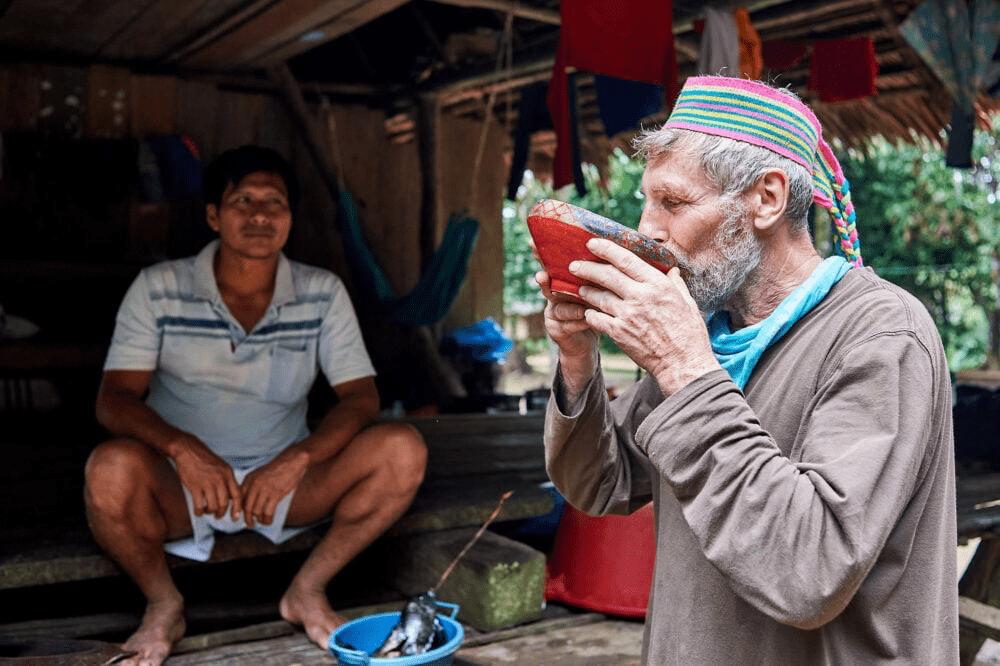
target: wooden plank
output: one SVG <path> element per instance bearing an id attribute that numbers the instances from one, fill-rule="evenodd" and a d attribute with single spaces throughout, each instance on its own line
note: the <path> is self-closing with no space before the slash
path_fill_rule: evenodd
<path id="1" fill-rule="evenodd" d="M 179 61 L 204 48 L 267 9 L 274 0 L 251 0 L 232 11 L 228 11 L 220 14 L 212 20 L 208 20 L 198 23 L 199 29 L 196 36 L 186 41 L 163 55 L 163 59 L 170 61 Z"/>
<path id="2" fill-rule="evenodd" d="M 102 65 L 91 65 L 88 69 L 87 108 L 87 136 L 95 138 L 120 138 L 129 135 L 129 120 L 132 102 L 130 72 L 125 68 Z"/>
<path id="3" fill-rule="evenodd" d="M 960 596 L 992 606 L 1000 603 L 1000 539 L 992 538 L 982 538 L 973 557 L 959 581 L 958 589 Z M 960 629 L 960 663 L 964 666 L 971 666 L 987 636 L 978 626 L 963 623 Z"/>
<path id="4" fill-rule="evenodd" d="M 438 235 L 439 240 L 451 213 L 466 210 L 479 222 L 479 233 L 466 278 L 453 306 L 441 325 L 445 331 L 468 325 L 489 317 L 502 322 L 503 264 L 503 237 L 502 222 L 503 194 L 507 177 L 507 168 L 502 159 L 505 136 L 497 122 L 491 120 L 486 127 L 486 143 L 480 150 L 484 127 L 484 121 L 449 116 L 440 123 L 437 150 L 437 171 L 439 180 Z M 481 155 L 477 172 L 476 155 Z"/>
<path id="5" fill-rule="evenodd" d="M 41 65 L 39 75 L 40 98 L 38 107 L 37 124 L 39 130 L 43 135 L 71 138 L 79 138 L 83 136 L 86 125 L 85 106 L 88 76 L 87 69 L 80 67 L 65 67 L 54 65 Z"/>
<path id="6" fill-rule="evenodd" d="M 0 130 L 29 131 L 36 127 L 41 96 L 40 79 L 38 68 L 27 64 L 15 64 L 0 68 L 0 90 L 6 91 L 4 95 L 0 95 Z"/>
<path id="7" fill-rule="evenodd" d="M 959 474 L 956 480 L 956 494 L 958 533 L 960 537 L 967 538 L 980 535 L 1000 528 L 1000 473 L 967 475 Z"/>
<path id="8" fill-rule="evenodd" d="M 401 5 L 405 0 L 285 0 L 272 5 L 251 19 L 222 36 L 201 50 L 183 59 L 186 65 L 220 68 L 251 63 L 269 65 L 284 61 L 294 53 L 308 50 L 324 42 L 351 31 Z M 287 52 L 264 63 L 261 56 L 272 52 L 283 46 Z M 306 33 L 310 33 L 310 38 L 304 42 L 299 38 Z"/>
<path id="9" fill-rule="evenodd" d="M 286 61 L 319 45 L 347 34 L 387 13 L 391 12 L 410 0 L 366 0 L 368 2 L 360 3 L 329 21 L 315 26 L 308 32 L 308 39 L 302 39 L 302 34 L 297 35 L 292 39 L 267 52 L 263 52 L 256 58 L 263 67 Z"/>
<path id="10" fill-rule="evenodd" d="M 212 649 L 171 656 L 164 662 L 164 666 L 245 666 L 250 663 L 256 666 L 329 666 L 337 664 L 336 658 L 313 643 L 299 630 L 291 635 L 263 641 L 255 641 L 233 645 L 228 645 Z"/>
<path id="11" fill-rule="evenodd" d="M 298 83 L 287 65 L 283 64 L 269 70 L 269 76 L 280 89 L 292 115 L 296 121 L 296 127 L 303 132 L 302 138 L 323 177 L 323 181 L 334 201 L 339 201 L 341 175 L 330 148 L 329 136 L 325 133 L 318 120 L 306 104 Z"/>
<path id="12" fill-rule="evenodd" d="M 507 474 L 463 479 L 445 479 L 425 483 L 407 513 L 386 533 L 390 538 L 427 531 L 480 525 L 495 507 L 499 496 L 507 490 L 515 489 L 514 496 L 505 502 L 499 520 L 513 520 L 547 514 L 553 507 L 553 498 L 549 491 L 539 486 L 537 481 L 517 474 Z M 20 548 L 15 552 L 0 553 L 0 590 L 121 575 L 118 567 L 101 553 L 88 533 L 67 532 L 59 541 L 32 548 Z M 257 533 L 246 532 L 230 535 L 219 535 L 210 562 L 217 563 L 246 558 L 307 550 L 316 545 L 325 533 L 327 525 L 321 524 L 279 545 L 272 544 Z M 167 560 L 172 568 L 197 565 L 193 561 L 171 556 Z"/>
<path id="13" fill-rule="evenodd" d="M 230 91 L 220 91 L 217 96 L 218 111 L 215 117 L 214 139 L 216 152 L 210 156 L 203 153 L 201 158 L 206 162 L 221 152 L 253 142 L 258 124 L 258 117 L 264 105 L 264 96 Z"/>
<path id="14" fill-rule="evenodd" d="M 515 17 L 532 20 L 552 25 L 561 25 L 561 19 L 559 11 L 527 6 L 515 1 L 495 0 L 434 0 L 442 4 L 463 7 L 489 9 L 506 13 L 513 13 Z"/>
<path id="15" fill-rule="evenodd" d="M 176 125 L 177 131 L 192 138 L 200 151 L 202 160 L 207 161 L 217 154 L 218 138 L 216 131 L 219 121 L 220 108 L 219 99 L 220 94 L 215 84 L 197 80 L 180 79 L 177 84 L 176 101 Z"/>
<path id="16" fill-rule="evenodd" d="M 1000 609 L 965 596 L 959 596 L 959 615 L 962 622 L 968 625 L 972 625 L 982 635 L 993 640 L 1000 640 Z"/>
<path id="17" fill-rule="evenodd" d="M 643 622 L 611 618 L 597 613 L 575 613 L 544 619 L 505 630 L 480 634 L 466 627 L 466 637 L 453 656 L 453 664 L 465 666 L 500 666 L 510 664 L 545 664 L 549 666 L 638 666 L 642 642 Z M 323 666 L 336 663 L 336 659 L 309 641 L 300 630 L 291 635 L 237 645 L 218 646 L 204 651 L 170 655 L 163 666 L 242 666 L 246 664 L 269 666 Z"/>
<path id="18" fill-rule="evenodd" d="M 173 76 L 151 75 L 132 75 L 131 80 L 131 113 L 130 120 L 132 135 L 139 138 L 148 135 L 164 135 L 175 134 L 177 127 L 177 78 Z"/>
<path id="19" fill-rule="evenodd" d="M 111 59 L 148 60 L 157 60 L 177 44 L 200 32 L 204 26 L 216 21 L 227 12 L 231 12 L 234 5 L 238 5 L 241 0 L 172 0 L 168 3 L 157 0 L 145 0 L 145 6 L 133 16 L 132 20 L 102 46 L 101 55 Z"/>

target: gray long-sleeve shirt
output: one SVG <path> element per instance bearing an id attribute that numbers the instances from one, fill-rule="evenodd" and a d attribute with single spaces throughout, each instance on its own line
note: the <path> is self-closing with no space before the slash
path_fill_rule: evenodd
<path id="1" fill-rule="evenodd" d="M 941 342 L 932 320 L 916 299 L 865 269 L 853 269 L 760 360 L 743 393 L 722 370 L 701 377 L 666 399 L 648 376 L 610 403 L 599 374 L 575 406 L 560 406 L 555 396 L 548 406 L 545 433 L 547 468 L 555 485 L 571 504 L 591 514 L 626 513 L 654 500 L 657 537 L 657 560 L 644 637 L 643 664 L 953 664 L 958 662 L 958 631 L 954 473 L 950 381 Z"/>

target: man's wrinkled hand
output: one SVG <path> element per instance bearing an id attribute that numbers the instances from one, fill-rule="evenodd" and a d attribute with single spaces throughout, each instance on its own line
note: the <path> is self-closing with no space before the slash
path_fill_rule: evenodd
<path id="1" fill-rule="evenodd" d="M 308 455 L 287 450 L 269 463 L 247 475 L 242 484 L 242 491 L 247 526 L 253 529 L 255 522 L 268 525 L 273 522 L 277 506 L 282 499 L 296 488 L 305 474 L 308 463 Z"/>
<path id="2" fill-rule="evenodd" d="M 591 284 L 580 287 L 580 296 L 588 305 L 583 315 L 590 327 L 609 336 L 635 363 L 655 377 L 665 395 L 669 395 L 694 378 L 719 367 L 711 348 L 704 320 L 677 269 L 672 269 L 665 274 L 622 247 L 603 239 L 590 239 L 588 248 L 607 263 L 581 261 L 570 263 L 570 271 Z"/>
<path id="3" fill-rule="evenodd" d="M 171 457 L 175 463 L 180 480 L 191 496 L 195 515 L 213 514 L 218 518 L 222 517 L 231 506 L 233 519 L 238 520 L 242 510 L 242 501 L 241 490 L 229 465 L 193 436 L 187 436 L 171 443 Z"/>

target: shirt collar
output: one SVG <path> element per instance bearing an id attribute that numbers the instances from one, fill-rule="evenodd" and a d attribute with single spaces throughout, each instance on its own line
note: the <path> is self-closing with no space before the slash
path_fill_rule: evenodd
<path id="1" fill-rule="evenodd" d="M 219 240 L 215 239 L 205 246 L 195 258 L 195 282 L 193 291 L 195 297 L 213 302 L 223 302 L 214 276 L 214 258 L 219 246 Z M 277 267 L 274 293 L 272 297 L 272 305 L 281 305 L 296 301 L 296 292 L 290 262 L 284 254 L 280 252 Z"/>

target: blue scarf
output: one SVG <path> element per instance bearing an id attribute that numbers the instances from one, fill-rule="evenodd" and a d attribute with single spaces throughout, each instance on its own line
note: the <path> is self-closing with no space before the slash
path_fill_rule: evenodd
<path id="1" fill-rule="evenodd" d="M 786 297 L 769 317 L 753 325 L 731 332 L 728 313 L 721 311 L 712 315 L 708 322 L 710 341 L 717 360 L 742 390 L 745 386 L 755 366 L 765 351 L 780 338 L 802 317 L 824 298 L 829 291 L 852 266 L 842 257 L 836 256 L 825 259 L 802 284 Z"/>

